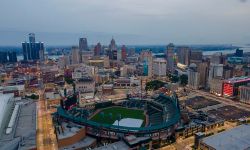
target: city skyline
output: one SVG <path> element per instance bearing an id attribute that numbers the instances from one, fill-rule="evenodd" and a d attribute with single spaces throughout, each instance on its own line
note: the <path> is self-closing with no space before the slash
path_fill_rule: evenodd
<path id="1" fill-rule="evenodd" d="M 248 17 L 250 13 L 249 8 L 250 4 L 249 1 L 235 0 L 225 1 L 227 0 L 216 0 L 204 1 L 192 0 L 184 2 L 180 0 L 175 1 L 171 0 L 167 1 L 160 0 L 154 1 L 126 1 L 122 0 L 116 1 L 112 0 L 106 1 L 82 1 L 78 0 L 72 1 L 51 1 L 35 2 L 32 8 L 26 9 L 26 5 L 30 4 L 30 0 L 26 0 L 21 2 L 17 1 L 15 3 L 7 1 L 3 1 L 0 7 L 2 22 L 0 26 L 0 32 L 2 36 L 0 38 L 0 45 L 19 45 L 21 41 L 24 41 L 26 33 L 34 32 L 41 40 L 49 45 L 73 45 L 77 43 L 77 39 L 83 36 L 88 38 L 90 44 L 95 44 L 99 42 L 107 44 L 113 35 L 119 45 L 126 44 L 163 44 L 172 42 L 179 44 L 249 44 L 249 40 L 250 35 L 247 31 L 250 24 Z M 13 11 L 6 17 L 5 15 L 11 5 Z M 47 11 L 40 11 L 43 7 Z"/>
<path id="2" fill-rule="evenodd" d="M 250 0 L 116 0 L 44 0 L 40 1 L 26 0 L 16 0 L 12 1 L 2 0 L 0 8 L 0 150 L 64 150 L 68 149 L 101 150 L 151 150 L 155 149 L 174 150 L 222 150 L 245 150 L 250 148 L 250 21 Z"/>

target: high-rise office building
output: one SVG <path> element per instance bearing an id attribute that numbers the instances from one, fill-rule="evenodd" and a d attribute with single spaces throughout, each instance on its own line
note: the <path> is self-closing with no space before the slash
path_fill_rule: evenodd
<path id="1" fill-rule="evenodd" d="M 117 48 L 116 45 L 114 38 L 113 37 L 110 43 L 109 47 L 111 50 L 115 50 Z"/>
<path id="2" fill-rule="evenodd" d="M 220 77 L 216 77 L 212 79 L 209 81 L 210 86 L 209 84 L 210 92 L 210 93 L 214 94 L 218 96 L 222 96 L 223 88 L 223 81 L 224 79 Z"/>
<path id="3" fill-rule="evenodd" d="M 126 49 L 127 49 L 125 45 L 124 44 L 121 48 L 121 59 L 124 60 L 126 59 L 127 55 Z"/>
<path id="4" fill-rule="evenodd" d="M 209 75 L 208 82 L 210 84 L 208 84 L 210 88 L 214 86 L 215 85 L 211 85 L 214 84 L 214 78 L 224 79 L 222 78 L 224 78 L 223 73 L 224 75 L 224 67 L 223 62 L 224 64 L 224 58 L 221 52 L 217 52 L 219 53 L 215 53 L 211 56 L 210 61 Z M 220 92 L 219 95 L 221 94 Z"/>
<path id="5" fill-rule="evenodd" d="M 122 60 L 122 52 L 120 48 L 117 52 L 117 60 L 120 61 Z"/>
<path id="6" fill-rule="evenodd" d="M 79 41 L 79 50 L 82 51 L 88 51 L 88 47 L 87 38 L 80 38 Z"/>
<path id="7" fill-rule="evenodd" d="M 223 56 L 221 52 L 217 52 L 219 53 L 216 53 L 211 56 L 210 63 L 217 64 L 223 64 Z"/>
<path id="8" fill-rule="evenodd" d="M 8 57 L 8 53 L 6 52 L 0 52 L 0 63 L 7 63 L 8 62 L 8 58 L 6 57 Z"/>
<path id="9" fill-rule="evenodd" d="M 215 64 L 211 63 L 210 66 L 209 70 L 209 74 L 208 83 L 209 87 L 213 85 L 210 85 L 214 83 L 211 81 L 215 78 L 223 78 L 223 68 L 224 68 L 223 64 Z"/>
<path id="10" fill-rule="evenodd" d="M 200 76 L 199 79 L 199 87 L 205 88 L 207 87 L 207 83 L 209 71 L 208 66 L 208 62 L 200 62 L 202 63 L 198 63 L 197 67 L 197 71 L 198 71 Z"/>
<path id="11" fill-rule="evenodd" d="M 8 52 L 9 62 L 10 62 L 12 63 L 17 62 L 17 57 L 16 52 Z"/>
<path id="12" fill-rule="evenodd" d="M 155 76 L 166 76 L 166 65 L 167 67 L 166 63 L 167 63 L 165 59 L 163 58 L 157 58 L 153 60 L 153 71 Z"/>
<path id="13" fill-rule="evenodd" d="M 62 69 L 67 67 L 66 66 L 70 65 L 70 55 L 63 55 L 63 56 L 59 58 L 58 62 L 58 66 Z"/>
<path id="14" fill-rule="evenodd" d="M 109 49 L 110 51 L 108 55 L 111 60 L 117 60 L 117 47 L 114 39 L 112 37 L 111 43 L 110 41 Z"/>
<path id="15" fill-rule="evenodd" d="M 148 50 L 143 50 L 145 51 L 141 51 L 140 56 L 140 60 L 143 64 L 143 71 L 144 69 L 143 73 L 145 76 L 152 77 L 153 75 L 153 59 L 152 52 Z"/>
<path id="16" fill-rule="evenodd" d="M 131 56 L 135 55 L 135 49 L 133 48 L 131 48 L 129 49 L 127 54 L 129 55 L 127 56 Z"/>
<path id="17" fill-rule="evenodd" d="M 72 64 L 79 64 L 80 62 L 80 52 L 78 47 L 77 46 L 73 46 L 71 50 L 71 58 L 72 62 L 71 60 Z"/>
<path id="18" fill-rule="evenodd" d="M 193 63 L 197 64 L 198 63 L 202 62 L 203 56 L 202 51 L 196 50 L 192 50 L 190 54 L 190 64 Z"/>
<path id="19" fill-rule="evenodd" d="M 185 65 L 189 65 L 190 63 L 190 59 L 191 51 L 189 47 L 184 47 L 186 46 L 182 47 L 179 47 L 177 50 L 177 54 L 178 62 Z"/>
<path id="20" fill-rule="evenodd" d="M 199 89 L 200 81 L 200 74 L 197 69 L 197 65 L 193 63 L 191 64 L 190 64 L 188 72 L 188 86 L 192 89 Z"/>
<path id="21" fill-rule="evenodd" d="M 237 49 L 236 48 L 235 56 L 238 57 L 243 57 L 243 50 Z"/>
<path id="22" fill-rule="evenodd" d="M 35 39 L 35 35 L 34 33 L 30 33 L 29 36 L 29 42 L 26 42 L 22 43 L 23 53 L 24 59 L 25 61 L 30 60 L 39 60 L 40 57 L 43 57 L 44 59 L 44 56 L 41 56 L 38 54 L 42 54 L 44 55 L 44 44 L 41 42 L 36 42 Z"/>
<path id="23" fill-rule="evenodd" d="M 30 43 L 35 43 L 35 34 L 33 33 L 29 33 L 29 39 Z"/>
<path id="24" fill-rule="evenodd" d="M 223 67 L 224 69 L 223 64 L 210 64 L 209 75 L 209 77 L 210 79 L 216 77 L 223 77 Z"/>
<path id="25" fill-rule="evenodd" d="M 240 96 L 239 95 L 240 99 L 240 100 L 243 104 L 244 103 L 250 104 L 250 85 L 248 84 L 249 85 L 241 86 L 239 88 L 240 92 L 239 90 Z"/>
<path id="26" fill-rule="evenodd" d="M 39 50 L 39 59 L 42 61 L 46 60 L 45 59 L 44 50 Z"/>
<path id="27" fill-rule="evenodd" d="M 173 73 L 175 69 L 174 66 L 174 45 L 175 44 L 171 43 L 167 46 L 166 54 L 167 64 L 167 70 L 172 73 Z"/>
<path id="28" fill-rule="evenodd" d="M 100 43 L 96 43 L 98 44 L 94 47 L 94 56 L 100 56 L 102 53 L 102 47 Z"/>
<path id="29" fill-rule="evenodd" d="M 228 65 L 224 65 L 226 66 L 223 66 L 223 78 L 226 79 L 232 78 L 233 76 L 234 67 Z"/>

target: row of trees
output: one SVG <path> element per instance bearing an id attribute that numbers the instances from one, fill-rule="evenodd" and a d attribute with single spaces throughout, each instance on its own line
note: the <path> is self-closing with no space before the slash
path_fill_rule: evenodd
<path id="1" fill-rule="evenodd" d="M 145 89 L 146 91 L 155 90 L 159 89 L 159 88 L 164 86 L 166 83 L 158 80 L 152 80 L 154 81 L 147 82 L 146 85 Z"/>
<path id="2" fill-rule="evenodd" d="M 64 77 L 66 83 L 69 84 L 73 84 L 74 83 L 74 79 L 73 79 L 69 77 Z"/>
<path id="3" fill-rule="evenodd" d="M 152 80 L 154 81 L 147 82 L 146 85 L 145 90 L 148 91 L 152 90 L 156 90 L 162 87 L 166 84 L 168 83 L 158 80 Z M 188 76 L 183 74 L 184 75 L 182 75 L 179 77 L 176 75 L 169 74 L 168 76 L 171 82 L 174 83 L 180 82 L 180 84 L 184 86 L 187 85 L 188 81 Z"/>
<path id="4" fill-rule="evenodd" d="M 33 94 L 31 95 L 27 95 L 24 97 L 36 100 L 39 99 L 39 95 Z"/>
<path id="5" fill-rule="evenodd" d="M 177 75 L 169 74 L 168 76 L 171 82 L 174 83 L 180 82 L 180 84 L 184 86 L 187 85 L 188 81 L 188 76 L 184 74 L 182 74 L 179 78 Z"/>

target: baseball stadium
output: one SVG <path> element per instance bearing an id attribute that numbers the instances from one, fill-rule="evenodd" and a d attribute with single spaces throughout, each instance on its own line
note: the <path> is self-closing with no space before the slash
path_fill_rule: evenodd
<path id="1" fill-rule="evenodd" d="M 171 135 L 172 137 L 180 119 L 180 110 L 177 97 L 174 93 L 172 96 L 160 95 L 153 99 L 140 99 L 132 98 L 123 100 L 113 101 L 108 101 L 96 103 L 92 105 L 83 108 L 77 106 L 77 100 L 74 100 L 73 102 L 62 101 L 55 114 L 56 118 L 66 120 L 86 127 L 86 132 L 87 134 L 95 137 L 116 140 L 128 135 L 133 135 L 139 137 L 149 137 L 153 140 L 157 140 L 159 141 L 168 139 Z"/>

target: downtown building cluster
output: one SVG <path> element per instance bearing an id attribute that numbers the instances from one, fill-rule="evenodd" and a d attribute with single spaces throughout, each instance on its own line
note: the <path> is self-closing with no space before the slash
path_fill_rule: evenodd
<path id="1" fill-rule="evenodd" d="M 208 56 L 201 51 L 187 46 L 177 46 L 172 43 L 168 44 L 162 53 L 156 53 L 149 49 L 136 50 L 130 46 L 118 45 L 113 37 L 108 45 L 103 45 L 99 42 L 94 45 L 89 45 L 87 38 L 79 38 L 78 44 L 64 51 L 56 58 L 49 58 L 50 53 L 58 52 L 58 48 L 46 52 L 43 42 L 36 42 L 34 34 L 29 34 L 29 42 L 22 43 L 24 60 L 5 63 L 1 65 L 1 81 L 0 95 L 3 100 L 3 110 L 0 119 L 0 147 L 15 147 L 20 146 L 24 149 L 36 148 L 36 127 L 36 102 L 40 96 L 46 103 L 50 111 L 54 111 L 53 116 L 53 133 L 56 134 L 57 146 L 61 149 L 79 148 L 114 149 L 114 147 L 121 149 L 159 148 L 167 145 L 179 138 L 187 138 L 195 135 L 196 140 L 201 136 L 224 126 L 224 120 L 238 121 L 243 115 L 248 116 L 248 112 L 228 106 L 201 96 L 195 96 L 180 104 L 177 97 L 185 97 L 191 91 L 203 91 L 227 98 L 239 99 L 242 103 L 249 103 L 249 59 L 249 55 L 238 49 L 235 54 L 225 55 L 218 53 Z M 135 129 L 127 126 L 116 126 L 112 123 L 108 125 L 97 122 L 93 123 L 91 118 L 105 108 L 109 109 L 113 107 L 121 107 L 125 109 L 142 111 L 147 119 L 143 125 Z M 145 90 L 145 86 L 152 81 L 163 85 L 157 90 Z M 172 78 L 187 76 L 187 86 Z M 106 115 L 105 121 L 117 116 L 110 113 L 100 113 L 103 117 Z M 206 146 L 206 139 L 199 145 Z M 212 116 L 217 113 L 222 116 Z M 201 131 L 205 134 L 197 134 Z M 228 110 L 231 115 L 227 116 Z"/>

